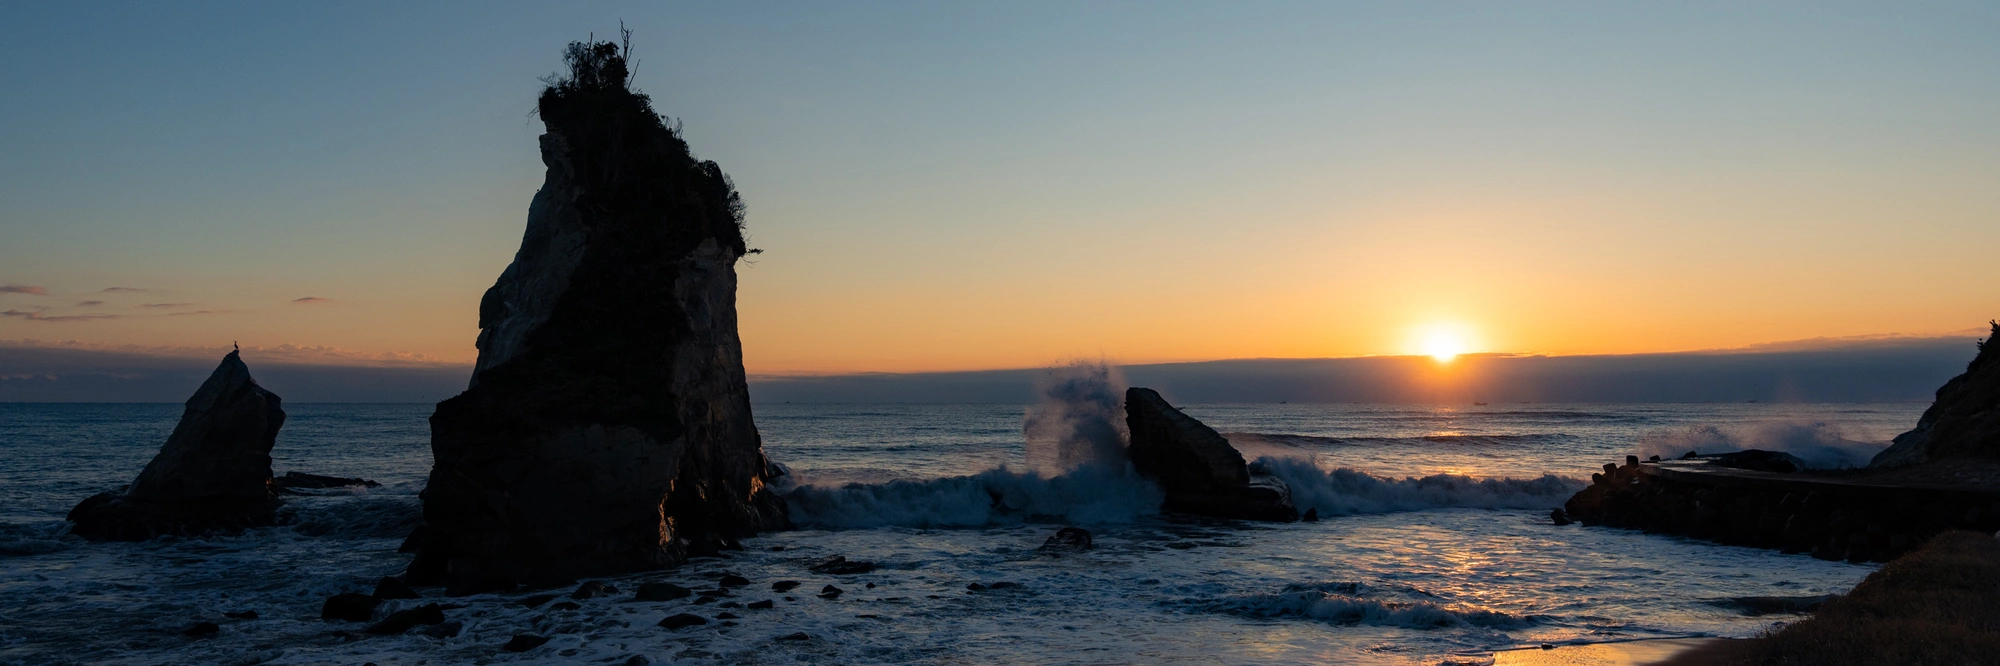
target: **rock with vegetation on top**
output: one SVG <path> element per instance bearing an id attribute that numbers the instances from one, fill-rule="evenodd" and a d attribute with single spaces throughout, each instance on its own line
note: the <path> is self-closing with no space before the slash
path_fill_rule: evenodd
<path id="1" fill-rule="evenodd" d="M 275 524 L 278 502 L 273 487 L 270 452 L 285 418 L 279 397 L 257 385 L 237 351 L 231 351 L 188 401 L 180 422 L 161 449 L 132 483 L 121 491 L 105 492 L 82 501 L 67 517 L 76 524 L 72 533 L 95 540 L 143 540 L 166 534 L 193 534 Z"/>
<path id="2" fill-rule="evenodd" d="M 1169 511 L 1236 519 L 1287 522 L 1299 519 L 1287 485 L 1275 476 L 1247 465 L 1239 452 L 1219 433 L 1168 404 L 1158 393 L 1150 389 L 1135 387 L 1126 390 L 1126 406 L 1130 443 L 1127 453 L 1137 472 L 1159 484 L 1166 496 L 1163 508 Z"/>
<path id="3" fill-rule="evenodd" d="M 2000 334 L 2000 321 L 1992 322 L 1992 334 L 1978 345 L 1978 351 L 1964 373 L 1948 381 L 1937 392 L 1933 405 L 1924 412 L 1915 428 L 1896 437 L 1892 445 L 1875 456 L 1869 466 L 1875 468 L 1898 467 L 1931 461 L 1958 458 L 2000 458 L 2000 357 L 2000 346 L 1993 342 Z"/>
<path id="4" fill-rule="evenodd" d="M 627 52 L 610 43 L 572 43 L 566 57 L 570 69 L 542 91 L 537 110 L 548 131 L 539 140 L 547 178 L 532 202 L 520 250 L 479 304 L 478 358 L 469 390 L 440 404 L 431 419 L 434 465 L 424 497 L 425 534 L 406 578 L 468 592 L 488 580 L 545 582 L 668 567 L 686 561 L 688 543 L 733 543 L 733 538 L 789 526 L 783 501 L 766 486 L 773 473 L 753 422 L 737 327 L 735 263 L 746 253 L 740 199 L 717 164 L 696 159 L 675 128 L 666 125 L 647 97 L 628 88 Z"/>

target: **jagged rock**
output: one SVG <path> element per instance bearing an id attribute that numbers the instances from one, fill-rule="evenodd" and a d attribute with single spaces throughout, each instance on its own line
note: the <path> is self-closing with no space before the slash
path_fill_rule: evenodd
<path id="1" fill-rule="evenodd" d="M 293 471 L 274 479 L 274 486 L 285 490 L 318 489 L 346 487 L 380 487 L 380 483 L 365 479 L 326 476 L 310 474 Z"/>
<path id="2" fill-rule="evenodd" d="M 1127 424 L 1131 436 L 1127 454 L 1137 471 L 1160 485 L 1166 496 L 1163 510 L 1236 519 L 1287 522 L 1299 519 L 1288 486 L 1279 478 L 1260 469 L 1253 470 L 1221 434 L 1168 404 L 1156 391 L 1135 386 L 1126 391 Z"/>
<path id="3" fill-rule="evenodd" d="M 273 487 L 270 452 L 285 418 L 280 398 L 257 385 L 237 352 L 231 351 L 187 402 L 180 422 L 156 456 L 127 488 L 88 497 L 69 513 L 74 534 L 94 540 L 141 541 L 165 534 L 193 534 L 275 524 L 278 502 Z"/>
<path id="4" fill-rule="evenodd" d="M 745 254 L 740 200 L 717 164 L 694 160 L 686 143 L 663 123 L 647 98 L 626 88 L 626 62 L 614 44 L 578 44 L 569 49 L 570 74 L 542 91 L 537 110 L 548 131 L 539 140 L 547 178 L 533 201 L 520 251 L 480 303 L 478 358 L 469 390 L 440 404 L 431 420 L 435 464 L 424 496 L 425 538 L 409 571 L 419 581 L 498 575 L 523 581 L 609 575 L 682 563 L 686 537 L 732 537 L 788 527 L 784 503 L 766 484 L 771 469 L 752 419 L 736 321 L 734 263 Z"/>
<path id="5" fill-rule="evenodd" d="M 367 621 L 371 619 L 375 608 L 380 604 L 381 600 L 370 595 L 355 593 L 344 593 L 331 596 L 324 601 L 321 619 L 333 619 L 351 621 Z"/>
<path id="6" fill-rule="evenodd" d="M 1908 466 L 1933 460 L 2000 457 L 2000 358 L 2000 344 L 1993 343 L 2000 335 L 2000 321 L 1992 322 L 1992 334 L 1978 345 L 1978 351 L 1964 373 L 1948 381 L 1937 391 L 1934 403 L 1921 416 L 1915 428 L 1896 437 L 1892 445 L 1875 456 L 1869 466 L 1879 468 Z"/>
<path id="7" fill-rule="evenodd" d="M 1074 527 L 1064 527 L 1048 538 L 1038 551 L 1048 553 L 1077 552 L 1089 550 L 1093 547 L 1091 534 L 1088 530 Z"/>
<path id="8" fill-rule="evenodd" d="M 379 580 L 374 592 L 373 596 L 379 599 L 414 599 L 421 598 L 420 594 L 401 581 L 394 578 L 385 576 Z"/>

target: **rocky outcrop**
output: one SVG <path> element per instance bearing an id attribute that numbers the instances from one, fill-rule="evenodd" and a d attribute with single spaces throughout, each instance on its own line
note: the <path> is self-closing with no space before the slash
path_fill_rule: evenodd
<path id="1" fill-rule="evenodd" d="M 123 490 L 104 493 L 86 499 L 68 514 L 77 535 L 99 540 L 143 540 L 166 534 L 192 534 L 274 524 L 278 505 L 273 486 L 270 452 L 285 418 L 279 397 L 257 385 L 237 351 L 230 352 L 190 399 L 174 432 L 136 479 Z"/>
<path id="2" fill-rule="evenodd" d="M 765 486 L 773 473 L 752 420 L 736 324 L 734 263 L 746 253 L 739 198 L 717 164 L 698 160 L 643 96 L 628 89 L 624 53 L 612 43 L 577 44 L 568 49 L 569 74 L 544 90 L 537 108 L 548 132 L 539 139 L 546 181 L 534 198 L 520 251 L 480 303 L 479 357 L 469 390 L 440 404 L 431 419 L 434 465 L 424 497 L 425 529 L 407 578 L 415 584 L 446 583 L 465 592 L 498 581 L 559 580 L 664 567 L 683 562 L 691 542 L 712 551 L 742 535 L 788 526 L 783 501 Z"/>
<path id="3" fill-rule="evenodd" d="M 1592 474 L 1592 485 L 1573 496 L 1553 519 L 1560 526 L 1569 518 L 1591 526 L 1622 527 L 1736 545 L 1779 549 L 1830 560 L 1887 561 L 1936 534 L 1950 529 L 2000 530 L 2000 488 L 1958 487 L 1872 482 L 1866 477 L 1749 471 L 1718 466 L 1708 459 L 1643 462 L 1629 455 L 1624 465 L 1606 464 L 1603 474 Z"/>
<path id="4" fill-rule="evenodd" d="M 1299 518 L 1288 487 L 1280 478 L 1251 468 L 1222 435 L 1167 403 L 1155 390 L 1135 387 L 1126 390 L 1125 406 L 1130 437 L 1127 453 L 1137 472 L 1159 484 L 1165 494 L 1163 510 L 1236 519 L 1289 522 Z"/>
<path id="5" fill-rule="evenodd" d="M 2000 346 L 1993 342 L 2000 334 L 2000 321 L 1992 322 L 1992 335 L 1978 345 L 1978 352 L 1964 373 L 1950 380 L 1937 391 L 1935 402 L 1920 418 L 1915 428 L 1895 438 L 1891 446 L 1875 456 L 1870 464 L 1871 468 L 1903 467 L 1932 461 L 1960 458 L 2000 458 L 2000 358 Z"/>

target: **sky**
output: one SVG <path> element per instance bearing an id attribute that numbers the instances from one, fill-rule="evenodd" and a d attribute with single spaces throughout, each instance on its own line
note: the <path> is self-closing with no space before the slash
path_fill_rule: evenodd
<path id="1" fill-rule="evenodd" d="M 1131 363 L 1429 353 L 1436 341 L 1466 352 L 1621 354 L 1724 348 L 1815 337 L 1978 333 L 2000 310 L 1990 262 L 2000 234 L 2000 5 L 1988 3 L 572 3 L 5 3 L 0 12 L 0 340 L 150 347 L 335 349 L 342 358 L 472 360 L 478 298 L 513 257 L 541 171 L 532 102 L 566 42 L 632 28 L 638 86 L 680 121 L 696 153 L 721 164 L 744 195 L 753 258 L 739 265 L 741 334 L 752 374 L 939 371 L 1040 366 L 1081 357 Z"/>

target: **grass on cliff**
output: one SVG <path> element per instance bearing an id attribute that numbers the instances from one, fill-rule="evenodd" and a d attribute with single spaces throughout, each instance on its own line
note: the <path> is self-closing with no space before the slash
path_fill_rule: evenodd
<path id="1" fill-rule="evenodd" d="M 2000 539 L 1980 532 L 1946 532 L 1871 574 L 1845 596 L 1828 602 L 1811 617 L 1755 639 L 1720 643 L 1667 663 L 1772 666 L 1831 666 L 1897 664 L 1947 665 L 2000 664 Z"/>

